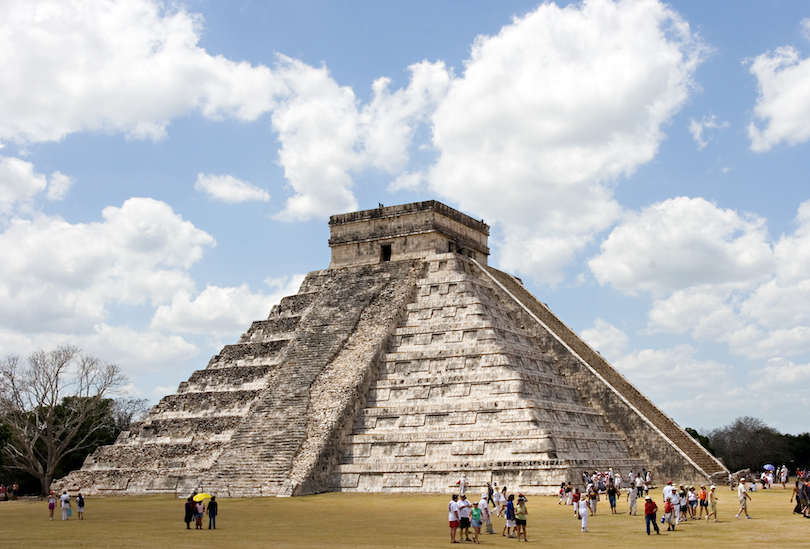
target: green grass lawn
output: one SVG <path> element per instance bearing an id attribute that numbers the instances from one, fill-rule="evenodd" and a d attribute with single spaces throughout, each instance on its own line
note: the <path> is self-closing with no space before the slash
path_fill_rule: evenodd
<path id="1" fill-rule="evenodd" d="M 182 521 L 184 501 L 165 496 L 87 498 L 85 520 L 77 521 L 75 515 L 64 523 L 57 508 L 53 522 L 48 520 L 47 501 L 34 499 L 0 503 L 0 538 L 4 547 L 71 548 L 125 547 L 129 548 L 186 547 L 244 548 L 281 547 L 285 548 L 433 547 L 450 545 L 446 510 L 449 496 L 397 494 L 349 494 L 331 493 L 297 498 L 219 499 L 218 530 L 186 530 Z M 748 508 L 754 520 L 736 520 L 736 492 L 719 488 L 719 523 L 692 521 L 680 524 L 676 532 L 645 536 L 643 515 L 628 517 L 626 502 L 620 502 L 618 515 L 611 515 L 605 498 L 600 502 L 597 515 L 589 520 L 590 533 L 582 534 L 571 507 L 559 506 L 555 497 L 531 497 L 529 503 L 528 537 L 529 545 L 565 548 L 578 541 L 603 549 L 643 544 L 647 547 L 688 547 L 692 548 L 745 547 L 807 547 L 810 520 L 792 514 L 789 490 L 778 489 L 755 492 Z M 481 534 L 481 544 L 493 547 L 515 546 L 518 542 L 499 535 L 505 521 L 496 518 L 494 522 L 498 535 Z M 650 493 L 661 508 L 660 490 Z"/>

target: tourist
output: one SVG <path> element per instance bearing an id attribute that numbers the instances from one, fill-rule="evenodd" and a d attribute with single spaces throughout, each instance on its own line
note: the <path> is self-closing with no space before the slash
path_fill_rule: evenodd
<path id="1" fill-rule="evenodd" d="M 192 497 L 189 497 L 185 504 L 185 508 L 184 521 L 187 525 L 187 529 L 190 529 L 190 524 L 192 520 L 194 513 L 194 503 Z"/>
<path id="2" fill-rule="evenodd" d="M 663 501 L 665 501 L 669 498 L 671 498 L 673 493 L 674 493 L 674 489 L 672 481 L 670 480 L 663 489 L 662 492 Z"/>
<path id="3" fill-rule="evenodd" d="M 596 487 L 592 482 L 587 489 L 587 495 L 588 503 L 590 507 L 592 516 L 596 514 L 597 504 L 598 499 L 599 495 Z"/>
<path id="4" fill-rule="evenodd" d="M 688 506 L 689 508 L 689 503 L 686 499 L 686 488 L 681 484 L 678 491 L 678 502 L 673 497 L 672 503 L 675 507 L 675 517 L 676 515 L 675 524 L 677 524 L 684 519 L 684 521 L 688 518 L 687 511 Z"/>
<path id="5" fill-rule="evenodd" d="M 60 505 L 62 512 L 62 520 L 68 520 L 70 513 L 71 508 L 70 501 L 70 497 L 65 490 L 62 496 L 60 496 L 60 501 L 61 505 Z"/>
<path id="6" fill-rule="evenodd" d="M 802 514 L 808 517 L 808 506 L 807 491 L 808 483 L 800 478 L 796 481 L 790 501 L 792 502 L 795 496 L 797 506 L 794 509 L 794 513 Z"/>
<path id="7" fill-rule="evenodd" d="M 642 479 L 640 474 L 637 474 L 634 481 L 638 498 L 640 498 L 644 497 L 644 484 L 643 479 Z"/>
<path id="8" fill-rule="evenodd" d="M 700 510 L 699 517 L 696 519 L 700 520 L 703 518 L 704 510 L 708 516 L 708 493 L 706 489 L 705 485 L 700 485 L 700 490 L 698 494 L 698 499 Z"/>
<path id="9" fill-rule="evenodd" d="M 451 500 L 448 505 L 448 518 L 449 522 L 451 543 L 459 543 L 456 539 L 456 533 L 460 525 L 460 519 L 458 510 L 458 496 L 454 493 Z"/>
<path id="10" fill-rule="evenodd" d="M 12 501 L 16 501 L 18 498 L 20 490 L 19 485 L 19 484 L 15 482 L 12 486 Z"/>
<path id="11" fill-rule="evenodd" d="M 460 539 L 466 541 L 471 541 L 469 537 L 470 519 L 472 504 L 467 499 L 465 494 L 461 494 L 458 504 L 458 510 L 460 525 Z"/>
<path id="12" fill-rule="evenodd" d="M 78 520 L 83 520 L 83 518 L 85 502 L 83 495 L 79 492 L 76 499 L 77 503 L 77 508 Z"/>
<path id="13" fill-rule="evenodd" d="M 656 534 L 660 534 L 656 519 L 657 513 L 657 506 L 654 501 L 653 502 L 651 498 L 648 494 L 645 498 L 645 519 L 647 535 L 650 535 L 650 525 L 652 524 L 656 532 Z"/>
<path id="14" fill-rule="evenodd" d="M 517 505 L 515 509 L 515 519 L 517 534 L 517 539 L 519 542 L 522 531 L 524 541 L 527 541 L 526 529 L 527 519 L 526 498 L 521 495 L 518 499 Z"/>
<path id="15" fill-rule="evenodd" d="M 783 487 L 783 489 L 786 489 L 786 484 L 788 481 L 788 472 L 787 468 L 783 463 L 783 465 L 780 470 L 780 481 Z"/>
<path id="16" fill-rule="evenodd" d="M 488 498 L 488 494 L 482 493 L 481 499 L 478 506 L 481 513 L 481 519 L 483 524 L 486 525 L 486 532 L 489 534 L 493 534 L 495 533 L 491 522 L 492 512 L 489 507 Z"/>
<path id="17" fill-rule="evenodd" d="M 216 517 L 218 513 L 218 504 L 216 501 L 216 496 L 212 496 L 210 501 L 208 507 L 209 522 L 208 529 L 216 529 Z"/>
<path id="18" fill-rule="evenodd" d="M 463 473 L 460 478 L 457 482 L 457 483 L 459 490 L 459 494 L 463 496 L 466 492 L 467 485 L 467 481 L 466 477 Z"/>
<path id="19" fill-rule="evenodd" d="M 668 523 L 667 531 L 675 530 L 676 521 L 673 517 L 678 511 L 671 497 L 666 499 L 664 507 L 664 522 Z"/>
<path id="20" fill-rule="evenodd" d="M 707 522 L 708 522 L 709 517 L 714 517 L 714 522 L 718 522 L 717 517 L 717 504 L 718 498 L 716 492 L 716 485 L 710 485 L 709 498 L 710 511 L 706 518 Z"/>
<path id="21" fill-rule="evenodd" d="M 204 515 L 205 506 L 201 501 L 197 501 L 195 507 L 195 515 L 194 513 L 196 529 L 202 529 L 202 519 Z"/>
<path id="22" fill-rule="evenodd" d="M 472 541 L 477 544 L 480 542 L 478 540 L 482 523 L 482 515 L 481 510 L 479 507 L 479 502 L 473 502 L 471 512 L 471 524 L 474 532 Z"/>
<path id="23" fill-rule="evenodd" d="M 627 500 L 629 507 L 629 514 L 633 516 L 637 516 L 637 494 L 635 489 L 631 486 L 627 491 Z"/>
<path id="24" fill-rule="evenodd" d="M 505 511 L 506 520 L 502 536 L 510 537 L 514 537 L 512 533 L 516 527 L 515 516 L 514 503 L 514 495 L 510 494 L 507 499 Z"/>
<path id="25" fill-rule="evenodd" d="M 687 493 L 688 510 L 690 518 L 693 520 L 697 520 L 697 514 L 696 516 L 698 501 L 698 495 L 696 491 L 694 486 L 690 486 Z"/>
<path id="26" fill-rule="evenodd" d="M 56 501 L 55 495 L 54 491 L 50 491 L 49 497 L 48 500 L 48 506 L 50 518 L 51 522 L 53 519 L 54 512 Z"/>
<path id="27" fill-rule="evenodd" d="M 588 527 L 587 529 L 589 510 L 588 505 L 586 499 L 580 498 L 579 502 L 575 508 L 577 516 L 581 519 L 581 532 L 584 533 L 588 532 Z"/>
<path id="28" fill-rule="evenodd" d="M 572 504 L 574 508 L 574 516 L 579 516 L 579 503 L 581 499 L 581 494 L 579 488 L 577 487 L 572 494 Z"/>
<path id="29" fill-rule="evenodd" d="M 613 482 L 609 482 L 607 489 L 607 494 L 612 514 L 617 514 L 616 503 L 618 492 Z"/>
<path id="30" fill-rule="evenodd" d="M 492 499 L 494 491 L 493 487 L 490 482 L 487 482 L 487 505 L 492 502 L 493 502 L 493 499 Z M 497 482 L 496 485 L 497 487 Z"/>
<path id="31" fill-rule="evenodd" d="M 500 498 L 500 501 L 501 507 L 498 514 L 499 517 L 502 516 L 505 511 L 507 504 L 507 488 L 503 487 Z"/>
<path id="32" fill-rule="evenodd" d="M 740 503 L 740 508 L 738 512 L 735 516 L 738 520 L 740 517 L 740 513 L 744 512 L 747 519 L 751 518 L 747 510 L 747 500 L 752 500 L 748 492 L 746 485 L 746 480 L 743 476 L 740 480 L 738 488 L 738 496 Z"/>
<path id="33" fill-rule="evenodd" d="M 572 487 L 571 482 L 568 482 L 565 487 L 565 502 L 566 506 L 571 505 L 572 501 L 573 488 Z"/>
<path id="34" fill-rule="evenodd" d="M 565 482 L 562 482 L 560 487 L 559 489 L 559 493 L 560 499 L 559 497 L 558 505 L 561 505 L 565 499 L 566 490 L 566 486 Z"/>

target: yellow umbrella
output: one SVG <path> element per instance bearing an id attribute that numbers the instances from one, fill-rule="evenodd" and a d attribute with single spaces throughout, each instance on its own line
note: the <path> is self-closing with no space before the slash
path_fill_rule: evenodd
<path id="1" fill-rule="evenodd" d="M 199 502 L 205 499 L 210 499 L 211 497 L 212 496 L 206 493 L 197 493 L 193 498 L 194 501 Z"/>

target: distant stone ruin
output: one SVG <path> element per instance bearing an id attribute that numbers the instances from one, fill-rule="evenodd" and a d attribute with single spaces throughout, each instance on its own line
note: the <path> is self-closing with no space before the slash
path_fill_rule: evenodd
<path id="1" fill-rule="evenodd" d="M 428 201 L 332 216 L 330 220 L 332 259 L 329 269 L 309 273 L 297 294 L 283 299 L 266 320 L 256 321 L 236 344 L 229 345 L 151 410 L 146 420 L 87 458 L 82 468 L 57 482 L 58 487 L 90 494 L 172 493 L 184 498 L 194 490 L 234 497 L 303 495 L 327 491 L 372 492 L 448 492 L 462 473 L 473 490 L 494 482 L 530 494 L 553 493 L 562 481 L 578 482 L 583 470 L 651 471 L 657 479 L 671 478 L 696 483 L 726 469 L 538 300 L 515 277 L 487 266 L 489 226 L 438 202 Z"/>

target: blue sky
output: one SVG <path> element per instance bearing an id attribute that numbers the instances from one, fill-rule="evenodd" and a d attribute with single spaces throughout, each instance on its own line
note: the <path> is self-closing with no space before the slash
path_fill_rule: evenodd
<path id="1" fill-rule="evenodd" d="M 810 353 L 810 5 L 800 1 L 622 1 L 556 2 L 187 2 L 42 0 L 0 2 L 0 347 L 5 356 L 70 342 L 125 368 L 131 394 L 157 401 L 270 310 L 280 297 L 294 293 L 304 273 L 328 266 L 328 214 L 435 198 L 491 224 L 491 264 L 520 276 L 534 293 L 682 425 L 709 430 L 750 414 L 785 432 L 804 432 Z"/>

